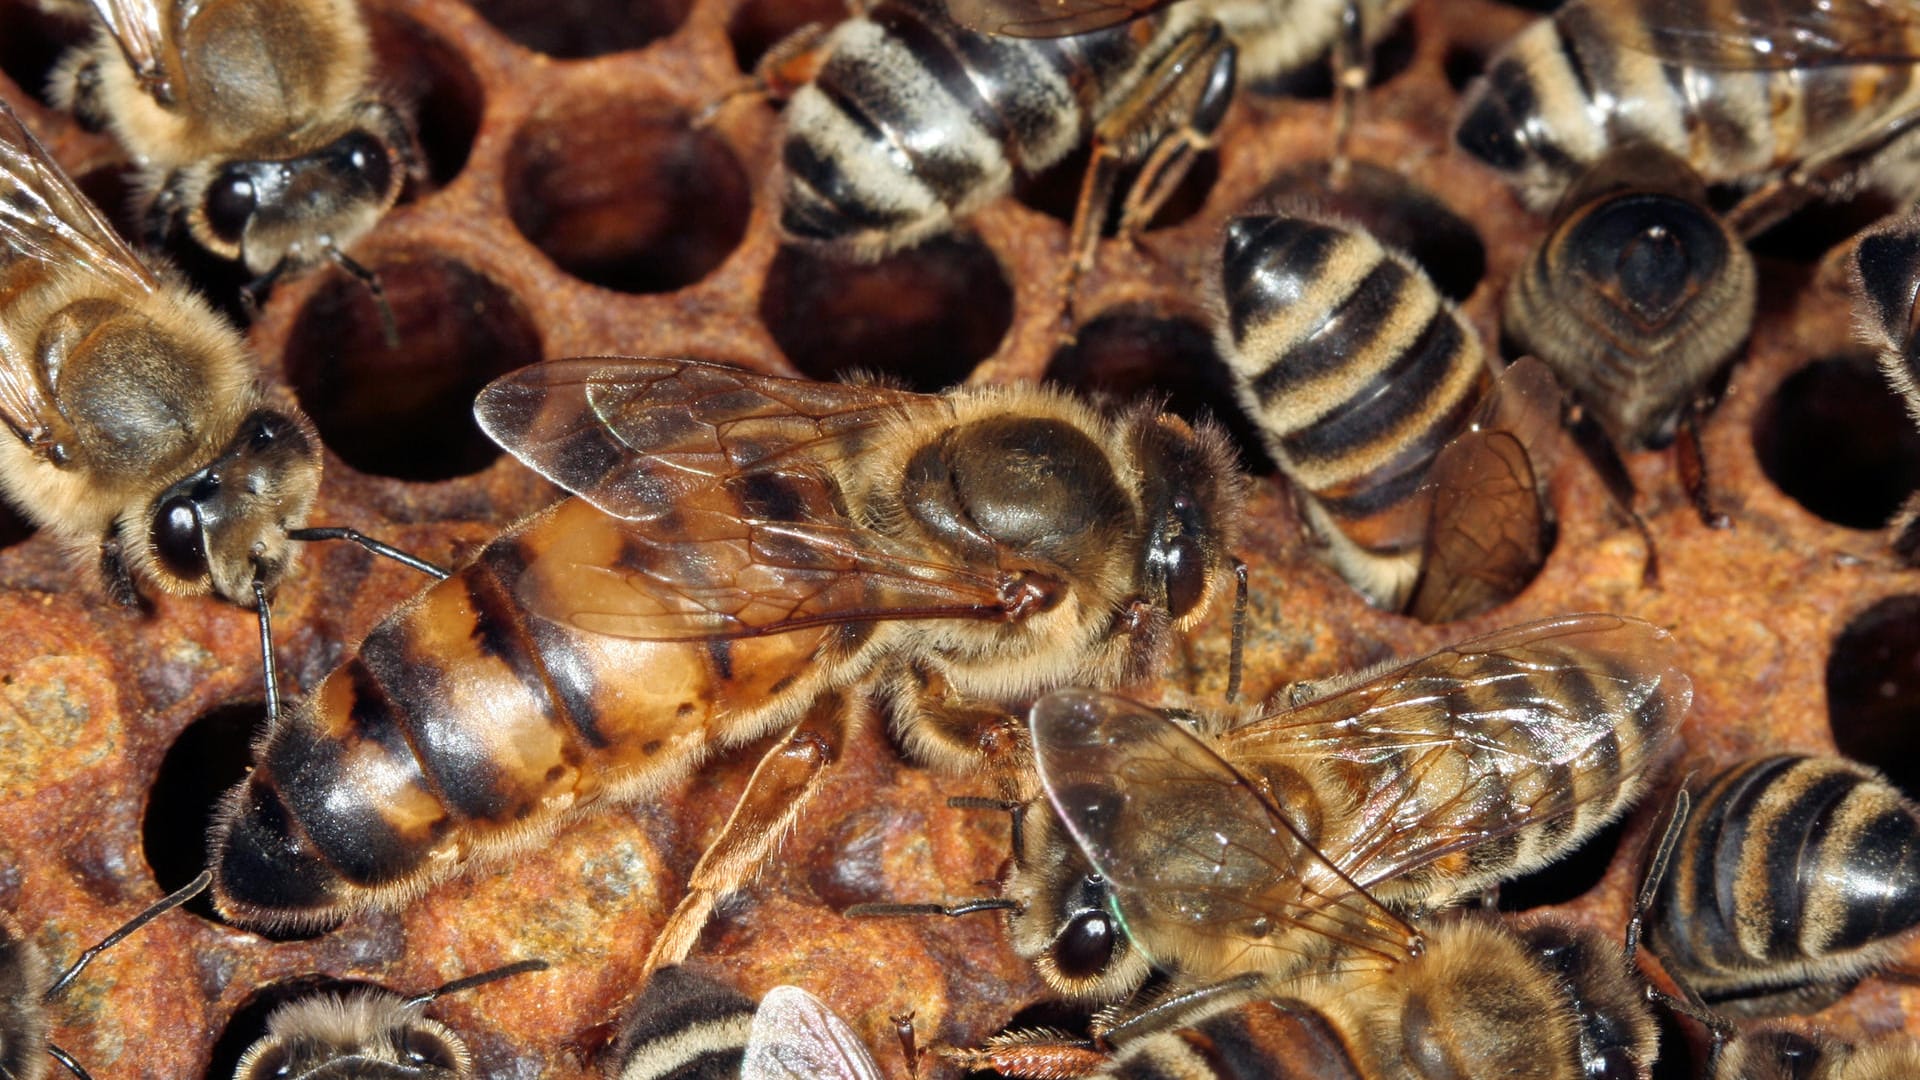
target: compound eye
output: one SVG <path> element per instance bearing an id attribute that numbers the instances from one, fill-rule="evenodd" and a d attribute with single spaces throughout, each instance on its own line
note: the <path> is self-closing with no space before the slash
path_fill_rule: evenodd
<path id="1" fill-rule="evenodd" d="M 416 1028 L 409 1028 L 401 1036 L 400 1049 L 409 1064 L 456 1072 L 459 1066 L 459 1054 L 447 1040 L 433 1032 Z"/>
<path id="2" fill-rule="evenodd" d="M 175 496 L 163 502 L 156 513 L 152 528 L 152 541 L 158 558 L 167 570 L 182 579 L 197 580 L 209 574 L 202 523 L 195 502 L 187 496 Z"/>
<path id="3" fill-rule="evenodd" d="M 1078 980 L 1091 979 L 1101 974 L 1111 964 L 1116 946 L 1112 920 L 1104 911 L 1090 910 L 1076 915 L 1056 940 L 1053 949 L 1055 966 L 1063 976 Z"/>
<path id="4" fill-rule="evenodd" d="M 343 170 L 360 179 L 371 192 L 385 193 L 392 180 L 391 164 L 384 145 L 370 134 L 356 131 L 343 137 L 334 144 L 337 163 Z"/>
<path id="5" fill-rule="evenodd" d="M 257 206 L 258 193 L 251 177 L 237 168 L 229 168 L 220 174 L 207 191 L 205 214 L 207 224 L 218 238 L 230 244 L 239 244 L 246 226 Z"/>
<path id="6" fill-rule="evenodd" d="M 1173 618 L 1181 619 L 1197 606 L 1205 594 L 1205 566 L 1199 543 L 1191 534 L 1182 533 L 1164 546 L 1160 554 L 1164 570 L 1168 610 Z"/>

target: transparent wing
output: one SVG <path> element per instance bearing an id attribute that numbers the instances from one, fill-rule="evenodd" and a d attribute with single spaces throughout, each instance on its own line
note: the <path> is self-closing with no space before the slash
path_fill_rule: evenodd
<path id="1" fill-rule="evenodd" d="M 770 989 L 756 1011 L 741 1071 L 741 1080 L 880 1080 L 881 1074 L 869 1051 L 844 1021 L 816 997 L 797 986 L 785 985 Z"/>
<path id="2" fill-rule="evenodd" d="M 948 12 L 955 22 L 976 32 L 1019 38 L 1059 38 L 1100 30 L 1141 17 L 1170 4 L 1175 0 L 949 0 Z"/>
<path id="3" fill-rule="evenodd" d="M 993 568 L 970 568 L 946 551 L 913 548 L 848 519 L 833 464 L 860 450 L 878 425 L 907 415 L 949 416 L 943 399 L 888 389 L 782 379 L 695 361 L 594 357 L 535 365 L 497 380 L 482 392 L 475 411 L 489 434 L 530 466 L 618 519 L 556 542 L 521 579 L 520 597 L 533 611 L 593 632 L 657 641 L 759 635 L 833 623 L 910 618 L 1009 618 L 1020 601 L 1020 581 Z"/>
<path id="4" fill-rule="evenodd" d="M 1308 841 L 1255 784 L 1187 729 L 1154 710 L 1114 695 L 1081 689 L 1047 694 L 1032 707 L 1030 721 L 1038 773 L 1048 799 L 1095 869 L 1112 884 L 1119 916 L 1130 938 L 1157 962 L 1201 978 L 1246 970 L 1291 971 L 1327 954 L 1330 944 L 1350 963 L 1385 966 L 1411 957 L 1418 937 Z"/>
<path id="5" fill-rule="evenodd" d="M 158 290 L 158 281 L 4 101 L 0 103 L 0 324 L 4 323 L 8 303 L 49 276 L 83 274 L 99 278 L 104 294 L 113 295 L 129 290 L 142 293 Z M 58 412 L 43 390 L 30 354 L 0 330 L 0 420 L 26 439 Z"/>
<path id="6" fill-rule="evenodd" d="M 1555 17 L 1574 36 L 1597 35 L 1676 64 L 1723 70 L 1773 70 L 1859 64 L 1911 64 L 1920 59 L 1920 12 L 1910 0 L 1820 0 L 1816 3 L 1673 3 L 1666 0 L 1581 0 L 1562 9 Z"/>
<path id="7" fill-rule="evenodd" d="M 1666 632 L 1639 619 L 1586 613 L 1525 624 L 1476 638 L 1330 691 L 1313 701 L 1230 729 L 1219 740 L 1226 755 L 1246 769 L 1303 762 L 1337 771 L 1364 810 L 1338 841 L 1327 841 L 1326 855 L 1361 886 L 1371 888 L 1421 869 L 1433 873 L 1435 861 L 1555 818 L 1628 784 L 1663 750 L 1692 701 L 1691 681 L 1675 664 L 1675 644 Z"/>
<path id="8" fill-rule="evenodd" d="M 168 30 L 159 0 L 88 0 L 101 22 L 116 42 L 143 89 L 164 106 L 176 101 L 178 87 L 174 86 L 167 61 L 171 52 Z M 194 0 L 180 0 L 182 26 L 200 5 Z"/>
<path id="9" fill-rule="evenodd" d="M 1482 613 L 1516 596 L 1535 577 L 1549 552 L 1548 520 L 1538 481 L 1560 422 L 1560 389 L 1549 368 L 1535 358 L 1525 357 L 1507 368 L 1495 382 L 1472 424 L 1437 455 L 1425 485 L 1432 490 L 1425 556 L 1420 579 L 1407 606 L 1408 613 L 1428 623 L 1450 622 Z"/>

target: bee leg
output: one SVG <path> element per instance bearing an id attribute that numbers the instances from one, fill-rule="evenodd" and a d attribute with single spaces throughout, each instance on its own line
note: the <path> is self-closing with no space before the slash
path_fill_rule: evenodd
<path id="1" fill-rule="evenodd" d="M 1358 0 L 1344 0 L 1341 6 L 1340 26 L 1331 47 L 1332 85 L 1333 141 L 1328 170 L 1328 186 L 1337 192 L 1343 188 L 1351 172 L 1350 144 L 1352 134 L 1358 123 L 1360 108 L 1367 85 L 1371 58 L 1367 43 L 1364 14 Z"/>
<path id="2" fill-rule="evenodd" d="M 691 952 L 718 901 L 748 883 L 825 779 L 825 769 L 839 758 L 847 729 L 849 703 L 843 693 L 825 694 L 759 762 L 738 804 L 717 838 L 710 843 L 689 878 L 686 893 L 670 915 L 653 943 L 644 968 L 649 972 L 681 962 Z"/>
<path id="3" fill-rule="evenodd" d="M 997 1036 L 981 1047 L 939 1046 L 935 1050 L 936 1055 L 967 1072 L 989 1070 L 1003 1076 L 1019 1078 L 1068 1078 L 1094 1075 L 1111 1061 L 1111 1057 L 1088 1040 L 1066 1038 L 1043 1030 Z"/>
<path id="4" fill-rule="evenodd" d="M 913 1010 L 909 1010 L 903 1014 L 890 1015 L 889 1019 L 895 1026 L 896 1031 L 907 1066 L 909 1080 L 918 1080 L 918 1064 L 924 1050 L 917 1045 L 916 1033 L 914 1024 L 915 1014 Z"/>
<path id="5" fill-rule="evenodd" d="M 1068 262 L 1058 289 L 1061 299 L 1062 344 L 1071 343 L 1074 328 L 1073 307 L 1079 279 L 1091 268 L 1121 169 L 1146 153 L 1146 167 L 1134 188 L 1144 193 L 1129 196 L 1122 227 L 1136 219 L 1143 226 L 1177 185 L 1193 162 L 1193 151 L 1208 144 L 1231 99 L 1237 55 L 1218 24 L 1203 20 L 1182 33 L 1093 131 L 1092 156 L 1076 204 L 1068 245 Z"/>
<path id="6" fill-rule="evenodd" d="M 99 565 L 109 598 L 121 606 L 146 610 L 146 602 L 139 592 L 126 563 L 122 546 L 117 537 L 111 535 L 101 542 Z"/>
<path id="7" fill-rule="evenodd" d="M 178 186 L 179 178 L 177 174 L 171 176 L 142 213 L 141 229 L 143 245 L 157 250 L 170 247 L 184 231 L 184 205 L 183 196 Z"/>
<path id="8" fill-rule="evenodd" d="M 896 737 L 911 758 L 947 773 L 959 775 L 983 770 L 1002 798 L 1023 803 L 1030 795 L 1031 755 L 1024 722 L 1006 709 L 956 693 L 941 673 L 923 665 L 911 664 L 883 673 L 878 682 L 883 713 Z"/>
<path id="9" fill-rule="evenodd" d="M 1676 459 L 1683 486 L 1703 524 L 1712 529 L 1729 529 L 1733 523 L 1728 515 L 1714 506 L 1709 488 L 1708 471 L 1699 432 L 1698 410 L 1689 410 L 1684 421 L 1675 446 Z"/>
<path id="10" fill-rule="evenodd" d="M 1570 434 L 1606 486 L 1618 511 L 1622 513 L 1642 538 L 1646 553 L 1642 574 L 1643 586 L 1656 589 L 1659 584 L 1657 551 L 1650 529 L 1635 507 L 1638 492 L 1613 440 L 1590 414 L 1576 407 L 1570 420 Z"/>
<path id="11" fill-rule="evenodd" d="M 1122 1017 L 1104 1013 L 1095 1017 L 1092 1033 L 1099 1042 L 1111 1045 L 1127 1045 L 1141 1038 L 1188 1024 L 1200 1011 L 1215 1012 L 1233 1005 L 1272 995 L 1267 975 L 1262 972 L 1246 972 L 1223 980 L 1167 996 L 1144 1009 Z"/>

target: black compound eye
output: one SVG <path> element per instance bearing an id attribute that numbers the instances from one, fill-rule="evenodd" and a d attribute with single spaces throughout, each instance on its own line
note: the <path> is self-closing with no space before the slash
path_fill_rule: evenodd
<path id="1" fill-rule="evenodd" d="M 257 207 L 258 193 L 252 178 L 237 168 L 228 168 L 208 188 L 204 210 L 207 223 L 216 236 L 229 243 L 239 243 L 245 228 Z"/>
<path id="2" fill-rule="evenodd" d="M 371 192 L 384 193 L 392 182 L 392 169 L 385 147 L 379 140 L 366 132 L 354 131 L 333 144 L 333 161 L 336 168 L 358 178 Z"/>
<path id="3" fill-rule="evenodd" d="M 410 1065 L 458 1071 L 459 1055 L 447 1041 L 433 1032 L 410 1027 L 400 1038 L 400 1048 Z"/>
<path id="4" fill-rule="evenodd" d="M 193 500 L 185 496 L 175 496 L 162 503 L 155 515 L 152 528 L 152 541 L 158 558 L 168 571 L 183 579 L 198 580 L 209 573 L 202 523 Z"/>
<path id="5" fill-rule="evenodd" d="M 1100 975 L 1112 961 L 1115 949 L 1115 936 L 1112 920 L 1104 911 L 1090 910 L 1077 914 L 1055 941 L 1052 952 L 1055 965 L 1063 976 L 1074 979 L 1089 979 Z"/>
<path id="6" fill-rule="evenodd" d="M 1198 605 L 1205 594 L 1206 581 L 1203 555 L 1198 541 L 1190 534 L 1182 533 L 1163 546 L 1160 553 L 1165 579 L 1168 611 L 1176 619 L 1184 617 Z"/>
<path id="7" fill-rule="evenodd" d="M 263 451 L 273 444 L 277 436 L 277 432 L 273 424 L 264 420 L 255 420 L 249 435 L 251 449 L 257 452 Z"/>

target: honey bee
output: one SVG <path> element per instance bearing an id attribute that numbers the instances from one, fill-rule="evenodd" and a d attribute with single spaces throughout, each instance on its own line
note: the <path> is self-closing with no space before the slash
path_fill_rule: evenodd
<path id="1" fill-rule="evenodd" d="M 156 902 L 85 952 L 59 975 L 49 981 L 45 959 L 13 916 L 0 910 L 0 1076 L 12 1080 L 42 1080 L 47 1071 L 47 1056 L 60 1063 L 77 1077 L 87 1080 L 88 1074 L 71 1055 L 49 1040 L 46 1008 L 57 1001 L 94 958 L 156 918 L 190 900 L 209 885 L 210 874 L 204 872 L 187 885 Z"/>
<path id="2" fill-rule="evenodd" d="M 1601 428 L 1601 436 L 1582 441 L 1603 459 L 1595 464 L 1629 514 L 1635 497 L 1617 450 L 1667 446 L 1685 418 L 1682 464 L 1702 462 L 1695 423 L 1706 401 L 1703 389 L 1745 343 L 1753 323 L 1757 293 L 1755 265 L 1742 240 L 1709 207 L 1702 182 L 1686 164 L 1658 146 L 1638 143 L 1615 152 L 1570 189 L 1547 236 L 1534 250 L 1506 292 L 1503 327 L 1518 346 L 1544 360 Z M 1710 504 L 1703 465 L 1682 470 L 1702 521 L 1724 523 Z"/>
<path id="3" fill-rule="evenodd" d="M 1859 238 L 1848 260 L 1857 334 L 1877 351 L 1881 370 L 1896 393 L 1900 395 L 1916 424 L 1920 424 L 1920 355 L 1914 336 L 1915 288 L 1920 279 L 1920 218 L 1910 213 L 1870 230 Z M 1890 523 L 1895 553 L 1910 563 L 1920 563 L 1920 494 L 1911 497 Z"/>
<path id="4" fill-rule="evenodd" d="M 1920 23 L 1910 5 L 1859 0 L 1784 5 L 1755 0 L 1713 5 L 1673 4 L 1649 0 L 1575 0 L 1516 36 L 1465 94 L 1454 134 L 1459 145 L 1500 172 L 1533 210 L 1548 211 L 1584 172 L 1618 146 L 1647 141 L 1683 158 L 1709 185 L 1732 184 L 1753 191 L 1730 216 L 1735 232 L 1753 236 L 1826 186 L 1838 194 L 1862 187 L 1883 188 L 1906 200 L 1920 188 L 1911 124 L 1920 109 Z"/>
<path id="5" fill-rule="evenodd" d="M 1649 926 L 1649 943 L 1673 976 L 1718 1010 L 1746 1015 L 1824 1007 L 1835 995 L 1807 991 L 1809 985 L 1843 991 L 1861 976 L 1892 961 L 1920 923 L 1920 811 L 1873 769 L 1842 758 L 1777 755 L 1745 761 L 1708 780 L 1694 800 L 1694 811 L 1679 835 L 1672 872 L 1664 877 Z"/>
<path id="6" fill-rule="evenodd" d="M 349 0 L 39 0 L 49 10 L 96 17 L 93 39 L 69 52 L 53 73 L 51 97 L 88 127 L 112 133 L 141 172 L 135 187 L 143 193 L 145 230 L 155 244 L 181 233 L 219 258 L 240 262 L 255 279 L 248 295 L 257 295 L 281 273 L 331 260 L 371 284 L 371 275 L 344 254 L 395 203 L 415 159 L 408 121 L 374 89 L 370 36 L 358 4 Z"/>
<path id="7" fill-rule="evenodd" d="M 1849 1043 L 1823 1031 L 1798 1029 L 1771 1023 L 1752 1031 L 1716 1032 L 1716 1048 L 1707 1074 L 1709 1080 L 1903 1080 L 1920 1074 L 1920 1043 L 1907 1036 L 1889 1036 L 1864 1044 Z"/>
<path id="8" fill-rule="evenodd" d="M 1617 941 L 1561 918 L 1532 916 L 1514 922 L 1470 914 L 1433 924 L 1425 952 L 1391 973 L 1371 972 L 1329 979 L 1310 977 L 1289 985 L 1280 995 L 1195 1015 L 1185 1025 L 1121 1044 L 1093 1075 L 1114 1080 L 1203 1080 L 1258 1076 L 1289 1080 L 1433 1080 L 1496 1076 L 1542 1080 L 1647 1080 L 1657 1054 L 1657 1029 L 1641 983 L 1632 973 Z M 1013 1034 L 982 1048 L 953 1054 L 963 1067 L 992 1068 L 1016 1076 L 1053 1075 L 1035 1064 L 1080 1060 L 1076 1047 Z"/>
<path id="9" fill-rule="evenodd" d="M 1671 637 L 1647 623 L 1619 615 L 1576 615 L 1526 624 L 1471 640 L 1395 668 L 1313 689 L 1318 695 L 1276 714 L 1195 718 L 1193 729 L 1120 697 L 1089 691 L 1057 691 L 1034 704 L 1031 723 L 1038 777 L 1054 813 L 1022 812 L 1003 893 L 1011 903 L 1010 941 L 1054 990 L 1070 997 L 1122 1001 L 1158 969 L 1198 1000 L 1256 990 L 1261 997 L 1311 972 L 1395 971 L 1421 950 L 1419 934 L 1402 916 L 1445 906 L 1569 852 L 1626 807 L 1692 701 L 1690 681 L 1673 665 Z"/>
<path id="10" fill-rule="evenodd" d="M 1389 29 L 1412 0 L 1074 0 L 888 0 L 830 32 L 820 69 L 786 106 L 781 224 L 787 234 L 869 261 L 951 230 L 957 221 L 1010 190 L 1016 173 L 1031 175 L 1064 158 L 1091 137 L 1093 150 L 1071 227 L 1063 295 L 1070 304 L 1076 278 L 1090 265 L 1122 171 L 1139 166 L 1122 207 L 1120 230 L 1128 234 L 1148 224 L 1213 137 L 1237 83 L 1272 79 L 1334 46 L 1345 102 L 1365 83 L 1361 49 Z"/>
<path id="11" fill-rule="evenodd" d="M 475 859 L 523 848 L 593 805 L 648 797 L 682 778 L 713 754 L 783 730 L 654 946 L 650 969 L 684 958 L 717 897 L 742 886 L 818 785 L 872 687 L 912 757 L 955 771 L 1019 744 L 1018 724 L 996 705 L 1065 684 L 1118 685 L 1150 674 L 1174 635 L 1195 626 L 1227 579 L 1243 487 L 1222 434 L 1144 408 L 1110 417 L 1056 391 L 977 387 L 931 397 L 872 385 L 813 384 L 692 361 L 593 357 L 534 365 L 492 383 L 475 406 L 483 427 L 521 460 L 578 495 L 512 527 L 455 576 L 423 592 L 367 634 L 358 651 L 257 743 L 255 771 L 227 797 L 213 836 L 216 905 L 245 925 L 322 926 L 360 908 L 397 906 Z"/>
<path id="12" fill-rule="evenodd" d="M 630 1010 L 607 1076 L 613 1080 L 879 1080 L 881 1074 L 870 1052 L 841 1017 L 806 990 L 789 984 L 772 988 L 758 1004 L 729 987 L 674 965 L 654 971 Z"/>
<path id="13" fill-rule="evenodd" d="M 457 980 L 408 999 L 384 990 L 371 989 L 345 994 L 323 993 L 296 999 L 278 1007 L 267 1019 L 267 1033 L 248 1048 L 236 1067 L 234 1080 L 319 1080 L 323 1077 L 377 1077 L 395 1080 L 471 1080 L 475 1076 L 470 1054 L 463 1040 L 449 1028 L 422 1015 L 425 1008 L 441 997 L 516 975 L 547 969 L 545 960 L 527 960 Z"/>
<path id="14" fill-rule="evenodd" d="M 238 336 L 168 271 L 146 265 L 126 246 L 12 111 L 0 102 L 0 419 L 12 437 L 0 437 L 0 491 L 32 521 L 83 553 L 93 552 L 112 596 L 128 604 L 138 601 L 136 579 L 169 594 L 215 596 L 241 606 L 259 606 L 288 569 L 321 478 L 320 441 L 302 413 L 271 405 Z"/>
<path id="15" fill-rule="evenodd" d="M 1439 621 L 1483 612 L 1517 593 L 1537 572 L 1552 541 L 1530 451 L 1544 446 L 1560 421 L 1560 388 L 1536 360 L 1508 368 L 1495 391 L 1479 338 L 1412 260 L 1383 246 L 1365 230 L 1304 213 L 1242 215 L 1229 223 L 1221 268 L 1222 312 L 1216 331 L 1243 405 L 1258 422 L 1270 453 L 1300 493 L 1303 513 L 1336 570 L 1375 605 Z"/>

